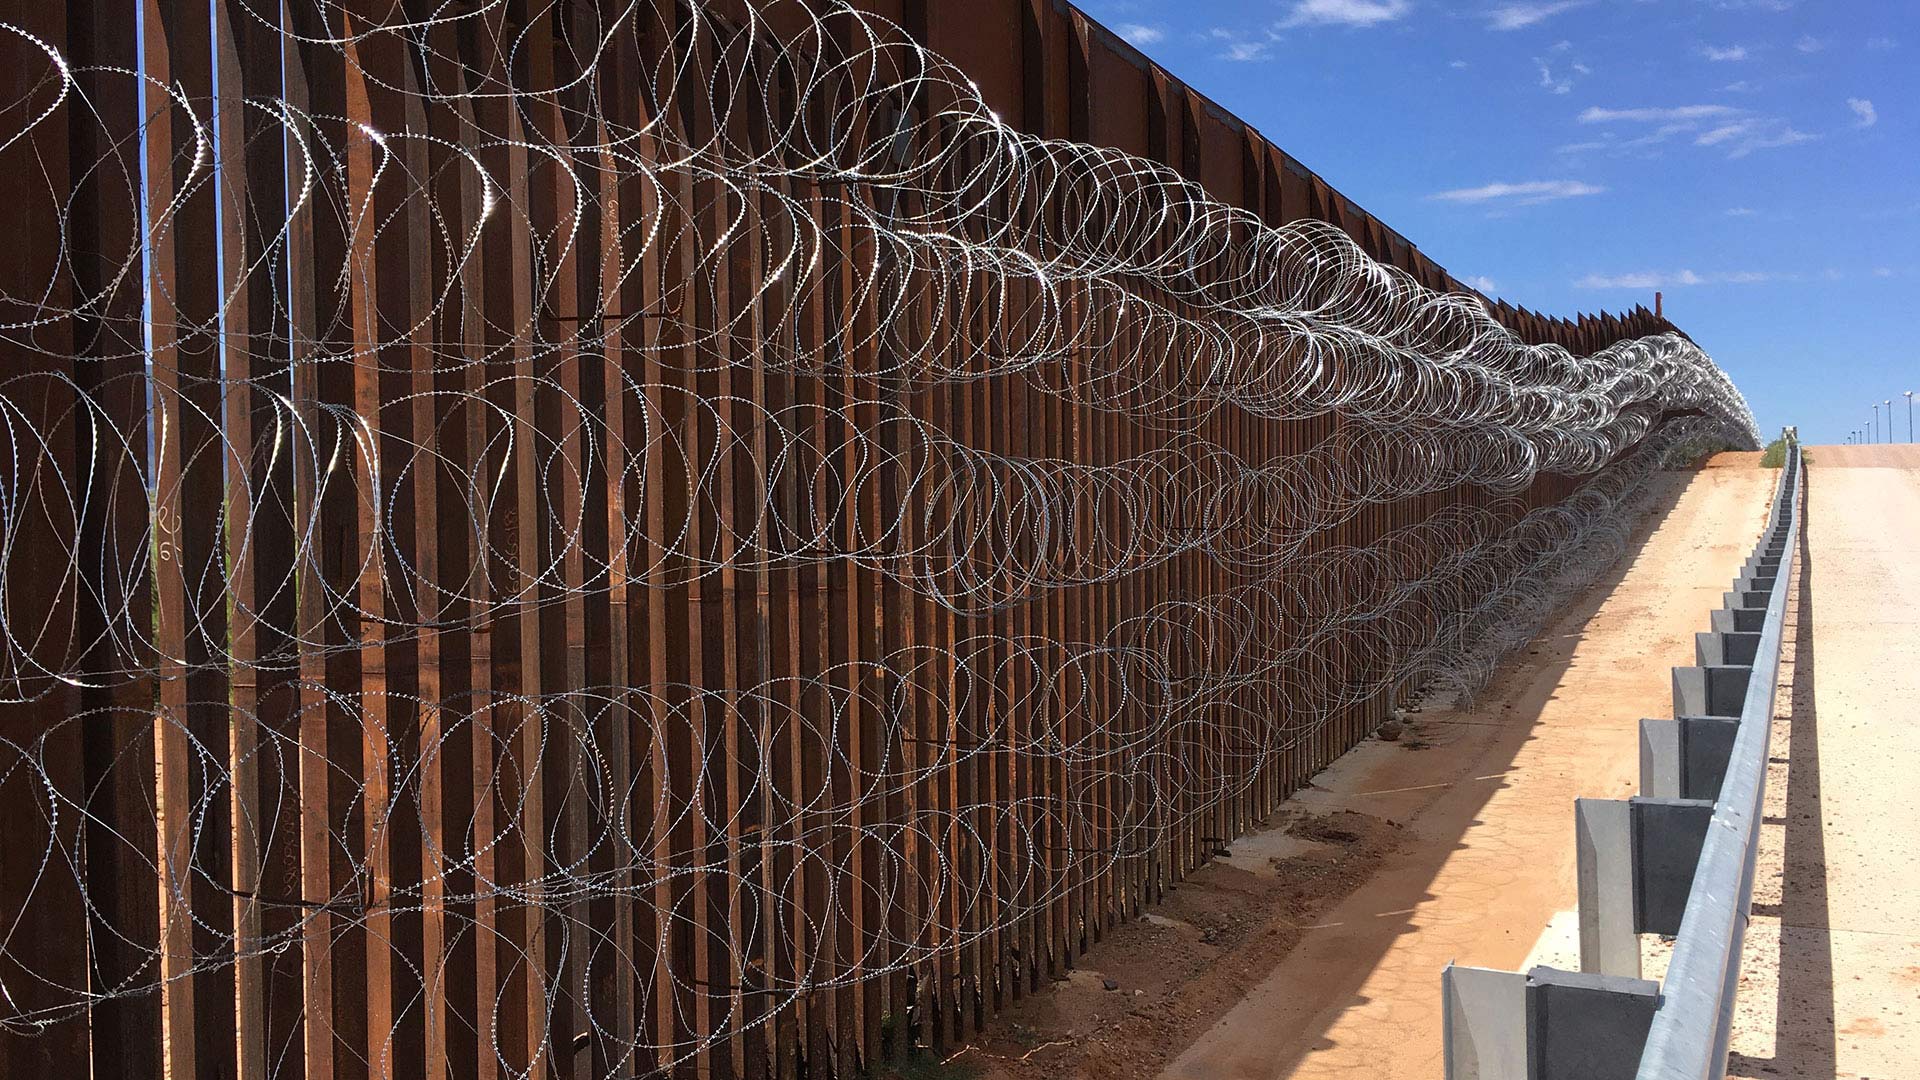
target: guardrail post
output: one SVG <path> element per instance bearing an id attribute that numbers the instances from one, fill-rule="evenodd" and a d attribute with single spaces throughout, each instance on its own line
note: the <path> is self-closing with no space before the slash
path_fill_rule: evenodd
<path id="1" fill-rule="evenodd" d="M 1739 724 L 1737 719 L 1713 716 L 1686 716 L 1674 720 L 1642 718 L 1639 729 L 1640 795 L 1651 798 L 1715 800 L 1721 787 Z"/>
<path id="2" fill-rule="evenodd" d="M 1680 724 L 1677 720 L 1644 718 L 1639 721 L 1640 794 L 1647 797 L 1676 798 L 1681 797 L 1682 771 Z"/>
<path id="3" fill-rule="evenodd" d="M 1713 801 L 1638 797 L 1628 800 L 1632 842 L 1633 874 L 1632 919 L 1634 933 L 1677 934 L 1698 864 L 1700 852 L 1714 809 Z"/>
<path id="4" fill-rule="evenodd" d="M 1753 670 L 1752 666 L 1717 665 L 1677 667 L 1672 668 L 1673 712 L 1676 717 L 1695 716 L 1739 718 Z"/>
<path id="5" fill-rule="evenodd" d="M 1757 653 L 1761 635 L 1756 632 L 1716 632 L 1712 633 L 1696 633 L 1696 664 L 1700 666 L 1752 666 Z"/>
<path id="6" fill-rule="evenodd" d="M 1580 942 L 1580 969 L 1585 972 L 1638 978 L 1641 972 L 1639 941 L 1634 926 L 1634 874 L 1630 811 L 1626 801 L 1583 798 L 1575 800 L 1577 907 Z"/>
<path id="7" fill-rule="evenodd" d="M 1718 798 L 1741 721 L 1732 718 L 1687 716 L 1676 720 L 1679 738 L 1679 790 L 1671 797 L 1712 802 Z"/>
<path id="8" fill-rule="evenodd" d="M 1449 962 L 1442 975 L 1444 1069 L 1445 1080 L 1526 1080 L 1528 1075 L 1527 1030 L 1524 1022 L 1527 1006 L 1527 978 L 1522 973 L 1461 966 Z"/>
<path id="9" fill-rule="evenodd" d="M 1444 1072 L 1446 1080 L 1626 1080 L 1634 1075 L 1658 1001 L 1659 984 L 1637 978 L 1562 971 L 1542 966 L 1523 973 L 1450 965 L 1442 971 Z"/>
<path id="10" fill-rule="evenodd" d="M 1659 985 L 1652 981 L 1614 976 L 1564 972 L 1538 966 L 1526 974 L 1528 1080 L 1633 1080 L 1659 1000 Z"/>
<path id="11" fill-rule="evenodd" d="M 1759 633 L 1765 623 L 1767 612 L 1764 608 L 1723 608 L 1710 611 L 1710 627 L 1715 632 L 1746 632 Z"/>

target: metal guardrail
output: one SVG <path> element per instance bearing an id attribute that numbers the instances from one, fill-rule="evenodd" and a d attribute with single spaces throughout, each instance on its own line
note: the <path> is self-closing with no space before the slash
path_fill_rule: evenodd
<path id="1" fill-rule="evenodd" d="M 1674 717 L 1640 722 L 1641 795 L 1627 800 L 1576 799 L 1575 816 L 1579 888 L 1580 972 L 1540 967 L 1521 973 L 1449 965 L 1442 977 L 1447 1080 L 1722 1080 L 1751 900 L 1787 599 L 1801 529 L 1802 458 L 1794 445 L 1781 472 L 1766 529 L 1706 633 L 1696 635 L 1696 664 L 1673 670 Z M 1673 934 L 1676 944 L 1662 984 L 1640 979 L 1640 934 Z"/>

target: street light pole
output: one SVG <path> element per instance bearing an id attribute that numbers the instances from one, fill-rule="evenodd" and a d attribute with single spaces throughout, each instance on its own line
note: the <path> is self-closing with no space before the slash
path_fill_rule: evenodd
<path id="1" fill-rule="evenodd" d="M 1891 403 L 1890 399 L 1884 399 L 1883 404 L 1886 409 L 1888 427 L 1886 443 L 1892 444 Z"/>
<path id="2" fill-rule="evenodd" d="M 1910 390 L 1903 392 L 1907 402 L 1909 417 L 1909 443 L 1914 443 L 1913 401 L 1914 391 Z"/>
<path id="3" fill-rule="evenodd" d="M 1872 441 L 1877 443 L 1879 440 L 1878 423 L 1879 411 L 1879 406 L 1875 403 L 1872 407 L 1873 411 L 1871 426 Z"/>

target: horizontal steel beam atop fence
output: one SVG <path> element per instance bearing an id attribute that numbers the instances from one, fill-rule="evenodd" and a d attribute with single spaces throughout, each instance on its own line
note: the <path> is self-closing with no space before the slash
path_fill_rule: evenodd
<path id="1" fill-rule="evenodd" d="M 1787 456 L 1763 537 L 1711 620 L 1712 632 L 1696 635 L 1696 665 L 1673 670 L 1674 717 L 1640 722 L 1641 794 L 1629 800 L 1575 800 L 1581 972 L 1539 967 L 1520 973 L 1449 965 L 1442 978 L 1446 1075 L 1451 1080 L 1720 1080 L 1724 1075 L 1743 941 L 1749 915 L 1788 590 L 1801 528 L 1802 461 L 1797 447 Z M 1640 978 L 1640 934 L 1673 934 L 1677 941 L 1664 979 L 1659 985 Z"/>

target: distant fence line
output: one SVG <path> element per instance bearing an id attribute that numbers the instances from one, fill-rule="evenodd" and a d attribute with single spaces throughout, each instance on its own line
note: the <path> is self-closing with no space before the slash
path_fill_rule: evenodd
<path id="1" fill-rule="evenodd" d="M 866 13 L 825 3 L 434 3 L 313 0 L 49 0 L 0 21 L 0 225 L 0 983 L 0 1074 L 276 1078 L 844 1074 L 915 1045 L 950 1050 L 1264 816 L 1418 686 L 1475 684 L 1624 541 L 1623 523 L 1668 449 L 1709 435 L 1752 445 L 1753 419 L 1729 380 L 1698 347 L 1647 312 L 1558 322 L 1482 301 L 1305 171 L 1062 4 L 1020 0 Z"/>

